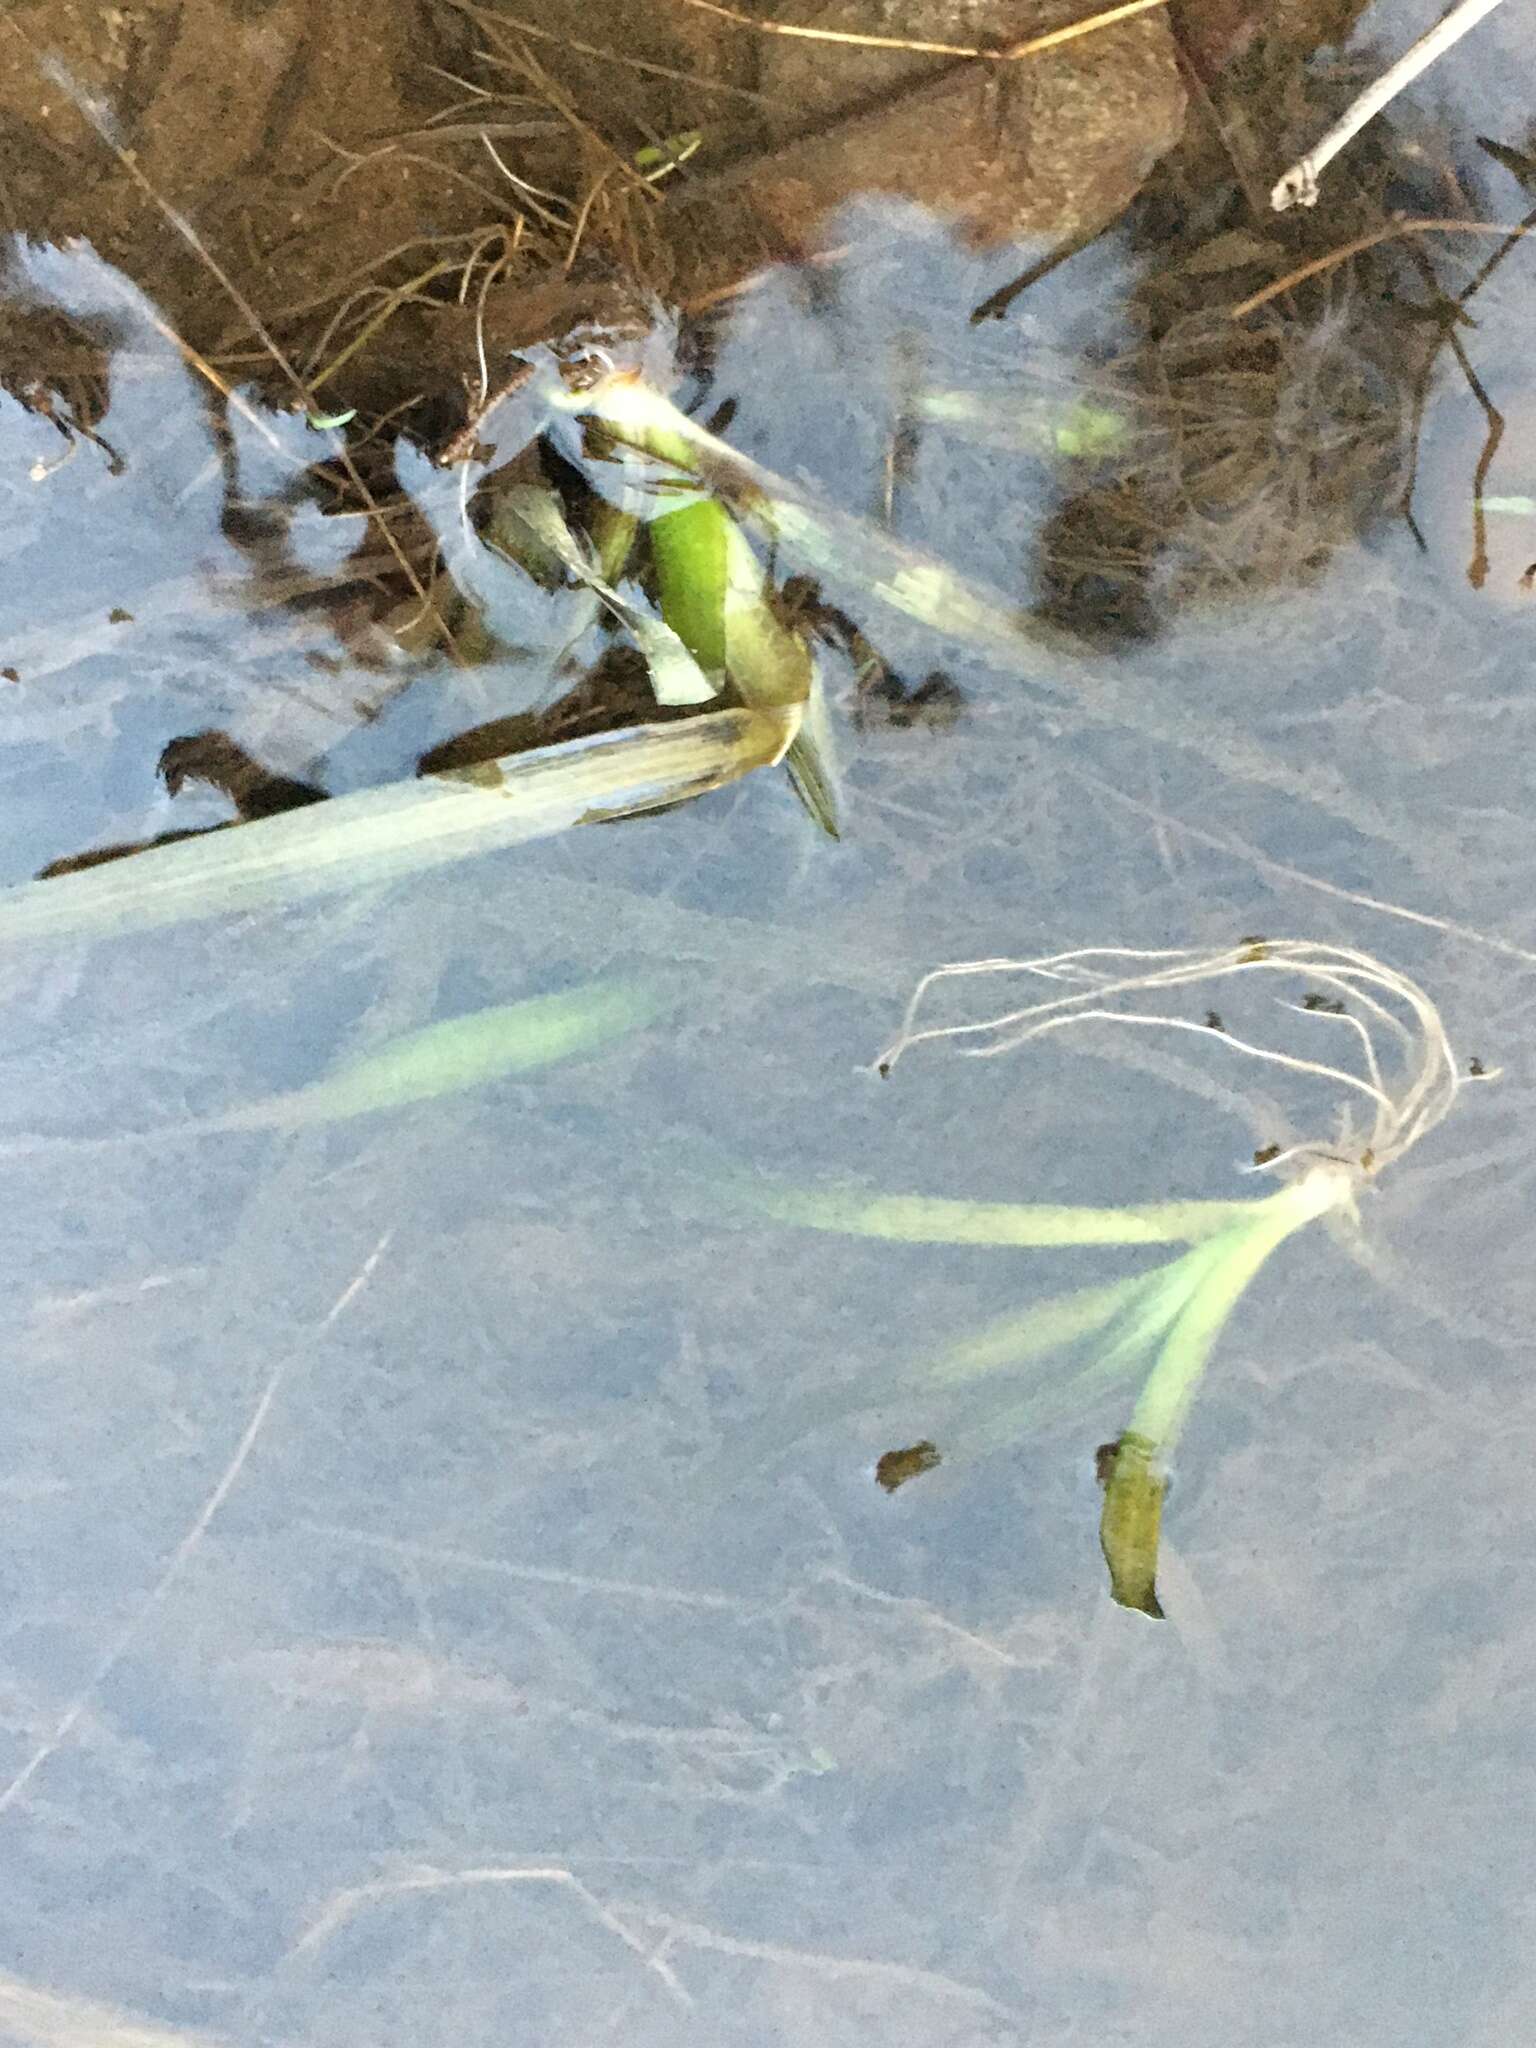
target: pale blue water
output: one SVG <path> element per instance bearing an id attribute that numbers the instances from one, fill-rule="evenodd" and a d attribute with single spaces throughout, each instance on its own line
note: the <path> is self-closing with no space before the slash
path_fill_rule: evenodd
<path id="1" fill-rule="evenodd" d="M 0 1063 L 6 1131 L 168 1127 L 310 1079 L 333 1056 L 455 1012 L 643 964 L 677 978 L 676 1017 L 584 1064 L 333 1130 L 8 1159 L 0 1704 L 0 2032 L 43 2038 L 20 1987 L 54 1998 L 51 2039 L 111 2038 L 97 2006 L 177 2040 L 554 2044 L 1139 2043 L 1143 2048 L 1518 2040 L 1533 2018 L 1527 1832 L 1532 1674 L 1529 1071 L 1536 925 L 1527 631 L 1513 567 L 1467 590 L 1464 402 L 1449 372 L 1430 398 L 1427 556 L 1390 520 L 1306 581 L 1205 582 L 1155 641 L 1073 675 L 1004 675 L 882 619 L 883 643 L 914 676 L 943 659 L 970 699 L 955 733 L 842 731 L 852 822 L 842 846 L 820 843 L 772 775 L 658 819 L 583 833 L 293 914 L 7 958 Z M 1462 1051 L 1506 1068 L 1384 1181 L 1362 1216 L 1366 1269 L 1321 1233 L 1286 1247 L 1229 1329 L 1183 1445 L 1168 1511 L 1162 1628 L 1110 1605 L 1097 1543 L 1092 1447 L 1123 1424 L 1128 1397 L 886 1498 L 872 1459 L 936 1427 L 927 1411 L 850 1418 L 730 1493 L 717 1475 L 836 1384 L 880 1375 L 1011 1306 L 1130 1268 L 1116 1253 L 1036 1254 L 842 1242 L 711 1213 L 703 1157 L 936 1193 L 1087 1203 L 1240 1192 L 1260 1093 L 1326 1125 L 1328 1093 L 1142 1039 L 1056 1040 L 998 1063 L 919 1050 L 883 1085 L 867 1072 L 918 973 L 940 960 L 1089 943 L 1214 944 L 1251 931 L 1367 947 L 1423 982 Z M 26 469 L 58 436 L 0 399 L 10 565 L 0 656 L 22 672 L 0 704 L 7 879 L 71 847 L 168 826 L 152 763 L 170 733 L 224 721 L 282 766 L 348 786 L 403 772 L 446 714 L 397 706 L 362 730 L 348 706 L 394 679 L 347 663 L 329 625 L 236 602 L 205 418 L 182 372 L 163 358 L 117 377 L 104 429 L 130 460 L 113 480 L 90 449 L 39 485 Z M 863 513 L 875 501 L 894 339 L 915 332 L 953 379 L 995 385 L 1121 340 L 1134 260 L 1112 243 L 977 333 L 963 314 L 1004 276 L 919 223 L 865 218 L 842 312 L 808 313 L 787 281 L 745 307 L 716 370 L 740 446 Z M 930 439 L 920 455 L 902 530 L 1008 590 L 1030 585 L 1032 539 L 1063 489 L 1046 464 Z M 1530 291 L 1519 253 L 1479 299 L 1478 371 L 1518 416 Z M 1488 490 L 1536 487 L 1529 437 L 1512 428 Z M 484 670 L 459 681 L 465 721 L 503 709 Z M 1468 45 L 1434 90 L 1486 77 Z"/>

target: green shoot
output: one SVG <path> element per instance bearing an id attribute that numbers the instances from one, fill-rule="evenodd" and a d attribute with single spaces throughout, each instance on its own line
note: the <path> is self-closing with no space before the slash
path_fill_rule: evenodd
<path id="1" fill-rule="evenodd" d="M 650 488 L 649 537 L 662 619 L 717 689 L 727 678 L 744 704 L 763 710 L 796 710 L 802 722 L 784 757 L 796 790 L 807 811 L 831 838 L 840 836 L 839 781 L 819 673 L 806 640 L 783 623 L 774 607 L 772 583 L 713 476 L 704 477 L 698 460 L 701 442 L 722 447 L 665 398 L 634 377 L 616 375 L 577 395 L 562 391 L 554 401 L 584 412 L 607 430 L 623 450 L 637 451 L 664 466 L 664 476 Z M 625 501 L 640 504 L 640 495 L 631 482 Z"/>
<path id="2" fill-rule="evenodd" d="M 857 580 L 866 596 L 894 611 L 996 655 L 1034 660 L 1045 647 L 1077 650 L 1074 642 L 1021 612 L 1015 602 L 952 569 L 941 560 L 825 503 L 746 457 L 681 412 L 667 398 L 630 372 L 616 372 L 579 391 L 551 385 L 549 405 L 599 421 L 617 440 L 670 462 L 679 483 L 705 489 L 744 525 L 772 544 L 783 542 L 820 574 Z"/>
<path id="3" fill-rule="evenodd" d="M 1249 939 L 1217 950 L 1078 949 L 1031 960 L 994 959 L 945 965 L 918 983 L 897 1037 L 876 1063 L 883 1075 L 918 1044 L 941 1042 L 973 1057 L 995 1057 L 1070 1026 L 1093 1024 L 1192 1032 L 1202 1045 L 1330 1085 L 1347 1105 L 1333 1136 L 1302 1136 L 1261 1149 L 1252 1166 L 1282 1178 L 1278 1191 L 1258 1199 L 1174 1202 L 1116 1209 L 953 1201 L 837 1190 L 757 1192 L 756 1207 L 801 1226 L 897 1240 L 1045 1249 L 1116 1244 L 1188 1244 L 1181 1256 L 1131 1279 L 1055 1298 L 972 1336 L 901 1379 L 913 1392 L 998 1380 L 1073 1345 L 1095 1340 L 1098 1353 L 1087 1369 L 939 1438 L 931 1464 L 968 1450 L 993 1449 L 1141 1369 L 1144 1383 L 1108 1468 L 1101 1537 L 1116 1602 L 1157 1618 L 1162 1612 L 1154 1583 L 1167 1464 L 1221 1332 L 1266 1262 L 1290 1238 L 1324 1216 L 1354 1214 L 1357 1192 L 1443 1120 L 1464 1085 L 1496 1077 L 1477 1063 L 1459 1066 L 1437 1009 L 1417 983 L 1360 950 L 1298 940 Z M 1261 992 L 1277 978 L 1302 988 L 1280 1000 L 1312 1029 L 1336 1034 L 1325 1058 L 1229 1031 L 1214 1012 L 1184 1014 L 1188 992 L 1236 982 Z M 1057 992 L 960 1021 L 925 1021 L 938 991 L 958 982 L 1009 977 L 1047 984 Z"/>
<path id="4" fill-rule="evenodd" d="M 702 146 L 704 139 L 703 130 L 689 129 L 664 138 L 658 143 L 646 146 L 636 151 L 632 160 L 635 167 L 645 175 L 647 182 L 654 184 L 688 161 Z"/>

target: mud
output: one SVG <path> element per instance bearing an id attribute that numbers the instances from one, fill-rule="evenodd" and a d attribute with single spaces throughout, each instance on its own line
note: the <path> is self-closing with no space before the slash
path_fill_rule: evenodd
<path id="1" fill-rule="evenodd" d="M 177 334 L 229 379 L 272 380 L 272 362 L 243 299 L 323 406 L 448 419 L 480 361 L 576 327 L 621 322 L 636 301 L 712 302 L 766 263 L 812 252 L 851 194 L 894 193 L 962 222 L 977 238 L 1074 234 L 1114 219 L 1182 129 L 1185 99 L 1171 33 L 1160 11 L 1008 67 L 787 40 L 670 0 L 629 0 L 596 11 L 581 0 L 528 0 L 519 15 L 437 0 L 380 9 L 357 0 L 142 0 L 122 8 L 33 0 L 0 25 L 0 222 L 13 233 L 55 243 L 80 236 L 142 288 Z M 832 0 L 804 15 L 808 24 L 991 45 L 1060 25 L 1061 8 L 963 4 L 963 0 Z M 62 331 L 40 340 L 11 328 L 2 366 L 9 380 L 92 375 L 91 336 Z M 145 189 L 187 219 L 234 289 L 226 291 Z M 132 164 L 123 163 L 80 107 L 83 97 Z M 684 162 L 668 162 L 669 139 L 696 138 Z"/>

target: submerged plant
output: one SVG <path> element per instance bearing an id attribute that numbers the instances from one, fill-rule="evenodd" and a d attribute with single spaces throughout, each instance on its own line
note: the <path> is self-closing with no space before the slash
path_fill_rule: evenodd
<path id="1" fill-rule="evenodd" d="M 475 1091 L 491 1082 L 589 1056 L 661 1017 L 671 1000 L 660 983 L 626 978 L 600 980 L 443 1019 L 338 1062 L 329 1072 L 304 1085 L 210 1117 L 88 1139 L 22 1136 L 0 1140 L 0 1157 L 38 1151 L 103 1154 L 121 1146 L 265 1130 L 289 1133 L 308 1127 L 335 1124 Z"/>
<path id="2" fill-rule="evenodd" d="M 947 1201 L 833 1191 L 756 1190 L 753 1201 L 786 1222 L 879 1238 L 1037 1248 L 1118 1244 L 1184 1244 L 1190 1248 L 1150 1272 L 1049 1300 L 971 1336 L 902 1381 L 914 1391 L 1007 1374 L 1089 1339 L 1098 1344 L 1095 1360 L 1071 1378 L 987 1414 L 881 1484 L 897 1485 L 958 1449 L 993 1448 L 1142 1368 L 1147 1373 L 1124 1430 L 1100 1461 L 1105 1490 L 1100 1534 L 1116 1601 L 1157 1618 L 1156 1567 L 1166 1467 L 1217 1339 L 1260 1269 L 1285 1241 L 1321 1218 L 1354 1216 L 1357 1194 L 1445 1117 L 1464 1084 L 1495 1077 L 1475 1061 L 1459 1067 L 1436 1006 L 1414 981 L 1360 950 L 1298 940 L 1250 939 L 1217 950 L 1080 949 L 1031 960 L 995 959 L 945 965 L 920 980 L 896 1038 L 876 1063 L 883 1076 L 918 1045 L 941 1043 L 972 1057 L 998 1057 L 1058 1031 L 1091 1023 L 1194 1033 L 1219 1056 L 1251 1059 L 1338 1087 L 1347 1100 L 1334 1135 L 1266 1144 L 1247 1170 L 1279 1177 L 1284 1184 L 1266 1197 L 1107 1209 Z M 1180 1014 L 1189 993 L 1257 978 L 1300 986 L 1282 1005 L 1331 1038 L 1313 1057 L 1228 1030 L 1216 1010 Z M 1009 977 L 1054 985 L 1056 993 L 955 1022 L 926 1022 L 941 986 Z"/>

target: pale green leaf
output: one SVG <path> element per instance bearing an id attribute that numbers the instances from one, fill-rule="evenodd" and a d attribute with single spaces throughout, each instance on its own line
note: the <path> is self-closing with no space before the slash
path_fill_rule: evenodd
<path id="1" fill-rule="evenodd" d="M 0 942 L 141 931 L 238 912 L 282 907 L 329 893 L 388 882 L 471 855 L 548 836 L 579 824 L 640 813 L 674 804 L 780 760 L 798 731 L 798 711 L 733 708 L 706 712 L 697 717 L 582 737 L 446 774 L 403 781 L 148 850 L 125 859 L 0 891 Z"/>
<path id="2" fill-rule="evenodd" d="M 1253 1219 L 1275 1199 L 1191 1201 L 1111 1208 L 976 1202 L 919 1196 L 869 1195 L 855 1188 L 798 1189 L 771 1182 L 743 1182 L 741 1192 L 762 1213 L 805 1227 L 908 1242 L 1014 1246 L 1031 1249 L 1094 1245 L 1194 1242 Z"/>
<path id="3" fill-rule="evenodd" d="M 578 1057 L 651 1021 L 665 1006 L 659 989 L 641 982 L 609 982 L 522 1000 L 434 1023 L 342 1064 L 331 1074 L 302 1089 L 252 1105 L 201 1128 L 236 1129 L 328 1123 L 472 1090 L 503 1076 L 530 1071 Z"/>

